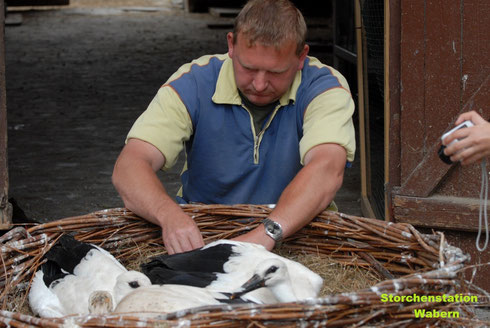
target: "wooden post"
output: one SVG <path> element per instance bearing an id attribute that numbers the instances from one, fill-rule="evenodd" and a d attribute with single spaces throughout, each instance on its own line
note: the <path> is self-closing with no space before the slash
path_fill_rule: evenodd
<path id="1" fill-rule="evenodd" d="M 400 123 L 401 111 L 400 101 L 401 85 L 400 81 L 401 71 L 401 4 L 399 0 L 385 0 L 385 90 L 384 94 L 385 100 L 385 139 L 387 136 L 385 152 L 385 220 L 392 221 L 394 217 L 393 210 L 393 195 L 401 184 L 401 139 Z"/>
<path id="2" fill-rule="evenodd" d="M 388 187 L 389 183 L 390 151 L 390 129 L 389 131 L 390 123 L 390 88 L 389 90 L 390 82 L 389 76 L 390 70 L 390 5 L 389 0 L 385 0 L 384 3 L 384 142 L 385 146 L 384 153 L 384 159 L 385 181 L 384 185 Z M 388 188 L 385 188 L 385 221 L 391 221 L 391 203 L 390 194 Z"/>
<path id="3" fill-rule="evenodd" d="M 361 166 L 361 210 L 363 215 L 367 217 L 376 218 L 369 200 L 368 195 L 370 188 L 369 183 L 370 175 L 368 155 L 369 139 L 369 128 L 366 124 L 369 114 L 366 100 L 367 90 L 367 74 L 366 67 L 365 44 L 363 41 L 363 31 L 362 24 L 360 0 L 355 0 L 355 23 L 356 33 L 357 55 L 357 69 L 358 91 L 359 121 L 360 164 Z"/>
<path id="4" fill-rule="evenodd" d="M 3 0 L 0 0 L 0 229 L 7 229 L 11 227 L 12 219 L 12 207 L 8 200 L 8 178 L 7 155 L 7 124 L 6 101 L 5 74 L 5 49 L 4 34 L 5 18 L 4 11 L 5 5 Z"/>

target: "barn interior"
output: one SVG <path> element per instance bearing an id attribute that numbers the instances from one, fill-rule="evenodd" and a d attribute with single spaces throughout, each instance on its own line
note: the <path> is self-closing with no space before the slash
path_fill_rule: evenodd
<path id="1" fill-rule="evenodd" d="M 211 7 L 211 11 L 203 13 L 187 13 L 178 2 L 167 0 L 94 1 L 90 0 L 71 0 L 68 5 L 45 7 L 29 7 L 7 6 L 5 38 L 6 50 L 6 81 L 8 117 L 9 197 L 18 211 L 22 211 L 26 217 L 41 221 L 52 220 L 106 208 L 124 206 L 111 183 L 112 168 L 133 122 L 146 108 L 158 89 L 179 66 L 202 55 L 226 52 L 226 33 L 231 30 L 236 8 Z M 303 5 L 309 29 L 308 42 L 311 47 L 310 54 L 333 66 L 332 9 L 328 6 L 319 12 L 310 5 Z M 353 167 L 346 170 L 343 186 L 335 199 L 342 211 L 348 214 L 360 215 L 360 184 L 359 155 Z M 184 160 L 183 155 L 171 171 L 159 174 L 171 196 L 177 192 L 180 182 L 179 176 Z M 346 68 L 345 74 L 355 95 L 357 87 L 355 66 L 341 58 L 335 61 Z M 352 26 L 342 26 L 342 42 L 353 47 Z"/>
<path id="2" fill-rule="evenodd" d="M 11 0 L 4 2 L 5 16 L 5 83 L 7 116 L 8 200 L 13 206 L 12 220 L 45 222 L 124 205 L 111 183 L 112 169 L 132 123 L 146 108 L 158 89 L 179 66 L 205 54 L 226 53 L 226 33 L 231 30 L 236 10 L 244 1 L 207 1 L 205 8 L 193 8 L 201 12 L 189 12 L 189 7 L 200 3 L 175 0 L 60 0 L 29 1 Z M 343 185 L 335 199 L 340 211 L 347 214 L 386 219 L 392 204 L 385 202 L 387 193 L 395 182 L 386 183 L 386 143 L 384 81 L 384 1 L 370 1 L 371 6 L 363 8 L 363 18 L 366 23 L 365 38 L 370 41 L 365 48 L 367 65 L 364 77 L 367 88 L 359 91 L 354 1 L 331 0 L 322 2 L 322 8 L 315 1 L 295 1 L 305 15 L 309 30 L 307 42 L 311 45 L 310 54 L 341 71 L 349 82 L 354 99 L 359 103 L 359 95 L 368 95 L 369 116 L 361 119 L 357 110 L 354 117 L 359 146 L 366 135 L 360 134 L 360 122 L 369 128 L 367 157 L 369 172 L 362 173 L 360 146 L 357 150 L 354 165 L 346 170 Z M 182 155 L 175 167 L 159 175 L 170 194 L 175 194 L 180 186 L 179 176 L 185 159 Z M 475 226 L 464 230 L 458 225 L 458 231 L 448 231 L 448 236 L 457 242 L 464 237 L 465 241 L 460 244 L 474 251 Z M 477 181 L 479 170 L 472 168 L 457 181 Z M 473 198 L 480 189 L 476 186 L 464 194 L 465 199 Z M 477 261 L 486 264 L 489 251 Z M 363 193 L 362 179 L 369 190 Z M 475 203 L 467 205 L 474 210 Z"/>

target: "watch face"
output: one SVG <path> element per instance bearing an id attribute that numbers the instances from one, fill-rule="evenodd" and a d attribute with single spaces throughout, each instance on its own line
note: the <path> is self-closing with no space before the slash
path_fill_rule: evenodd
<path id="1" fill-rule="evenodd" d="M 275 223 L 268 223 L 267 228 L 266 226 L 267 231 L 273 234 L 277 234 L 280 230 L 280 228 L 278 224 L 274 222 Z"/>
<path id="2" fill-rule="evenodd" d="M 282 239 L 282 229 L 280 224 L 271 220 L 267 218 L 263 221 L 266 233 L 272 238 L 277 241 L 281 239 Z"/>

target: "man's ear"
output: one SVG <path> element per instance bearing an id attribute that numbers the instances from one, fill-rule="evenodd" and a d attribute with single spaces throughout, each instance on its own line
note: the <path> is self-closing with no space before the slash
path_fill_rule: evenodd
<path id="1" fill-rule="evenodd" d="M 233 56 L 233 52 L 234 38 L 233 32 L 228 32 L 227 35 L 228 50 L 228 54 L 230 58 Z"/>
<path id="2" fill-rule="evenodd" d="M 303 49 L 299 56 L 299 60 L 300 60 L 298 68 L 298 70 L 301 70 L 303 68 L 305 59 L 308 54 L 309 50 L 309 46 L 306 44 L 305 44 Z"/>

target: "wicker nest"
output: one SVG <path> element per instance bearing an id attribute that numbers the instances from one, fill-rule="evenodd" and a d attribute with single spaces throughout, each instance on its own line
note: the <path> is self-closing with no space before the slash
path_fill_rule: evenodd
<path id="1" fill-rule="evenodd" d="M 463 280 L 458 272 L 468 258 L 461 250 L 447 244 L 442 233 L 422 234 L 408 224 L 395 224 L 382 221 L 324 211 L 308 225 L 283 243 L 282 248 L 295 252 L 311 253 L 330 257 L 343 264 L 354 265 L 376 271 L 385 279 L 373 287 L 349 293 L 337 294 L 303 302 L 268 305 L 238 305 L 208 306 L 166 314 L 150 319 L 136 315 L 74 316 L 52 319 L 43 319 L 7 310 L 12 296 L 21 290 L 25 298 L 32 278 L 41 263 L 45 254 L 61 234 L 70 233 L 80 240 L 101 245 L 126 265 L 136 260 L 139 255 L 146 252 L 161 253 L 163 249 L 160 230 L 126 209 L 110 209 L 33 226 L 27 229 L 18 226 L 1 237 L 0 293 L 0 325 L 19 327 L 62 327 L 68 325 L 84 327 L 189 326 L 209 327 L 318 326 L 326 327 L 365 326 L 387 327 L 450 326 L 469 326 L 472 321 L 472 304 L 456 303 L 430 302 L 408 303 L 382 302 L 381 294 L 404 295 L 454 295 L 462 292 Z M 253 228 L 272 210 L 266 206 L 240 205 L 229 206 L 219 205 L 186 205 L 183 209 L 195 219 L 202 232 L 206 243 L 214 240 L 232 238 Z M 430 318 L 414 318 L 414 309 L 460 312 L 460 319 Z"/>

